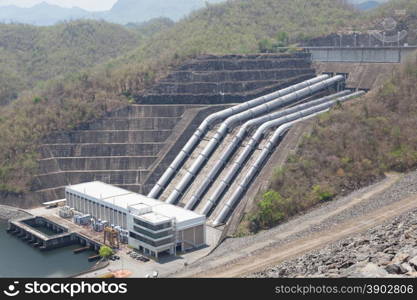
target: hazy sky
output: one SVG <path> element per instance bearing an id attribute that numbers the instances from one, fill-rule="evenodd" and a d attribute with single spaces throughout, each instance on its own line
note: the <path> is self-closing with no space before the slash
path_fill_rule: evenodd
<path id="1" fill-rule="evenodd" d="M 110 9 L 117 0 L 0 0 L 0 6 L 9 5 L 14 5 L 22 7 L 29 7 L 42 2 L 47 2 L 47 3 L 59 5 L 65 7 L 71 7 L 76 6 L 88 10 L 106 10 Z"/>

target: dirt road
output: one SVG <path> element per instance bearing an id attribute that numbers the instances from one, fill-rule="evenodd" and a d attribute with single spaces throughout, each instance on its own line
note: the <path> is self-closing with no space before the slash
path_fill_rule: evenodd
<path id="1" fill-rule="evenodd" d="M 324 220 L 338 214 L 342 211 L 348 209 L 369 198 L 383 192 L 397 182 L 401 176 L 397 174 L 390 174 L 387 179 L 378 184 L 372 189 L 354 198 L 350 201 L 334 210 L 310 220 L 299 224 L 290 230 L 278 234 L 271 238 L 259 243 L 255 243 L 230 254 L 219 258 L 213 263 L 194 269 L 186 270 L 176 275 L 180 277 L 237 277 L 246 275 L 263 269 L 267 267 L 298 256 L 315 249 L 344 238 L 347 236 L 361 232 L 380 224 L 407 211 L 417 208 L 417 196 L 411 196 L 381 208 L 359 217 L 351 219 L 341 224 L 304 238 L 298 239 L 292 242 L 274 247 L 267 247 L 275 241 L 285 238 L 285 236 L 290 235 L 303 230 L 314 224 L 318 224 Z"/>

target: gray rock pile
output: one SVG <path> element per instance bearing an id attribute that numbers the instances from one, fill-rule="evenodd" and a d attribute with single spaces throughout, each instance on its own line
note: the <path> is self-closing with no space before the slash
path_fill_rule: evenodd
<path id="1" fill-rule="evenodd" d="M 22 218 L 29 215 L 29 214 L 16 208 L 10 207 L 11 206 L 0 205 L 0 221 L 6 221 L 10 219 L 21 218 Z"/>
<path id="2" fill-rule="evenodd" d="M 359 278 L 392 277 L 417 277 L 417 210 L 403 215 L 385 224 L 372 229 L 363 234 L 351 237 L 330 245 L 322 249 L 311 252 L 299 258 L 270 268 L 262 272 L 251 275 L 250 277 L 351 277 Z"/>

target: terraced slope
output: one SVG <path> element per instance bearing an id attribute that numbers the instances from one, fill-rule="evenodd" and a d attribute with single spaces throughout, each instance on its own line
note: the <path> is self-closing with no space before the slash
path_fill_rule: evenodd
<path id="1" fill-rule="evenodd" d="M 55 199 L 63 197 L 63 189 L 65 185 L 97 180 L 124 187 L 137 192 L 141 192 L 141 184 L 166 144 L 170 142 L 169 138 L 175 130 L 181 131 L 181 122 L 184 118 L 191 120 L 201 107 L 197 106 L 172 105 L 168 106 L 132 105 L 117 111 L 102 119 L 86 125 L 82 128 L 69 132 L 62 132 L 49 136 L 41 147 L 42 158 L 40 162 L 39 171 L 35 185 L 36 192 L 41 194 L 44 200 Z"/>
<path id="2" fill-rule="evenodd" d="M 137 103 L 182 104 L 210 104 L 237 103 L 246 101 L 279 89 L 283 85 L 289 85 L 312 77 L 314 73 L 309 60 L 309 54 L 300 53 L 296 54 L 267 54 L 245 55 L 202 56 L 183 65 L 172 72 L 144 94 L 136 97 Z"/>
<path id="3" fill-rule="evenodd" d="M 209 114 L 224 109 L 237 102 L 242 102 L 286 87 L 313 77 L 315 73 L 307 54 L 261 54 L 254 55 L 203 56 L 190 61 L 172 72 L 144 94 L 137 98 L 139 103 L 111 113 L 101 119 L 81 126 L 69 132 L 57 132 L 47 137 L 40 147 L 41 156 L 38 174 L 32 184 L 32 192 L 17 200 L 24 206 L 62 198 L 65 185 L 98 180 L 119 186 L 137 192 L 147 194 L 190 137 L 194 131 Z M 1 201 L 7 203 L 15 203 L 16 199 L 8 198 Z"/>

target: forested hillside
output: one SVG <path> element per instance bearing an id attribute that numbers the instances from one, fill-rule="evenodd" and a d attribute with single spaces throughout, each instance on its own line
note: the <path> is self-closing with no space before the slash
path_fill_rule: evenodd
<path id="1" fill-rule="evenodd" d="M 0 24 L 0 105 L 4 105 L 18 96 L 23 90 L 32 88 L 46 80 L 52 79 L 58 76 L 75 72 L 104 63 L 110 59 L 123 55 L 136 48 L 147 39 L 159 32 L 173 25 L 172 20 L 160 18 L 142 23 L 133 23 L 126 27 L 101 21 L 78 21 L 62 23 L 51 27 L 40 27 L 18 24 Z"/>
<path id="2" fill-rule="evenodd" d="M 140 39 L 138 34 L 121 26 L 104 22 L 82 21 L 73 22 L 60 24 L 52 27 L 39 27 L 17 24 L 0 24 L 0 104 L 5 104 L 17 96 L 19 92 L 25 89 L 34 87 L 38 82 L 50 79 L 63 74 L 78 71 L 84 68 L 93 66 L 120 55 L 138 46 Z"/>
<path id="3" fill-rule="evenodd" d="M 175 24 L 171 19 L 167 18 L 161 18 L 163 17 L 159 18 L 156 18 L 148 21 L 136 23 L 128 23 L 127 22 L 126 27 L 134 31 L 142 40 L 143 42 L 143 39 L 151 37 L 156 34 L 162 31 L 171 27 Z"/>
<path id="4" fill-rule="evenodd" d="M 368 23 L 374 24 L 377 22 L 381 22 L 384 18 L 389 17 L 394 17 L 397 23 L 397 30 L 408 30 L 408 40 L 411 45 L 417 44 L 417 0 L 392 0 L 380 6 L 376 9 L 365 16 L 365 20 L 363 22 L 365 25 L 364 29 L 367 29 L 366 26 Z"/>

